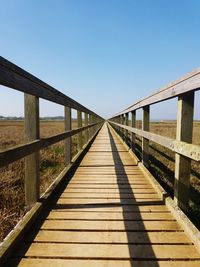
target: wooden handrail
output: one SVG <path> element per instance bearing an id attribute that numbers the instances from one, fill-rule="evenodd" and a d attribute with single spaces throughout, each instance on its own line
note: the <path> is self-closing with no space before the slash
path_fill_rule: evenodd
<path id="1" fill-rule="evenodd" d="M 82 149 L 94 136 L 100 128 L 104 119 L 100 116 L 54 88 L 22 69 L 0 56 L 0 85 L 2 85 L 19 91 L 24 92 L 25 114 L 25 143 L 16 147 L 13 147 L 0 152 L 0 167 L 4 166 L 15 161 L 25 157 L 25 198 L 26 208 L 29 209 L 36 203 L 39 198 L 39 150 L 40 150 L 51 145 L 64 140 L 65 148 L 65 165 L 71 165 L 71 136 L 78 134 L 78 154 Z M 65 118 L 64 116 L 65 132 L 45 138 L 41 139 L 39 131 L 39 97 L 61 105 L 64 107 Z M 77 110 L 78 116 L 78 128 L 73 130 L 72 129 L 72 120 L 71 109 Z M 83 116 L 82 117 L 83 112 L 85 115 L 85 119 L 84 126 L 82 126 Z M 84 131 L 86 137 L 83 144 L 82 132 Z M 88 123 L 88 116 L 93 119 Z M 88 132 L 90 128 L 90 139 Z"/>
<path id="2" fill-rule="evenodd" d="M 175 81 L 170 83 L 166 86 L 157 91 L 149 96 L 139 101 L 138 101 L 122 111 L 114 115 L 112 118 L 114 118 L 117 116 L 136 110 L 144 107 L 148 105 L 151 105 L 157 103 L 176 97 L 185 93 L 193 91 L 198 90 L 200 89 L 200 68 L 197 69 L 179 79 Z"/>
<path id="3" fill-rule="evenodd" d="M 75 109 L 86 113 L 91 114 L 101 119 L 103 119 L 102 117 L 77 102 L 49 85 L 14 64 L 4 58 L 0 56 L 0 84 L 4 86 L 12 88 L 22 92 L 42 98 L 55 103 Z"/>
<path id="4" fill-rule="evenodd" d="M 126 141 L 127 131 L 131 132 L 131 147 L 134 152 L 135 146 L 135 135 L 142 137 L 142 162 L 144 166 L 148 168 L 149 164 L 149 141 L 152 141 L 169 149 L 175 153 L 175 171 L 174 194 L 174 200 L 184 211 L 188 212 L 189 206 L 190 171 L 191 165 L 191 160 L 200 161 L 200 146 L 192 144 L 193 119 L 195 91 L 200 89 L 200 69 L 198 69 L 169 84 L 157 92 L 139 101 L 115 115 L 108 120 L 115 129 L 123 136 L 124 141 Z M 176 97 L 178 98 L 177 125 L 176 139 L 172 139 L 155 134 L 149 132 L 150 114 L 150 105 Z M 142 124 L 142 129 L 138 129 L 135 127 L 136 115 L 136 109 L 142 109 L 143 113 Z M 131 126 L 128 126 L 127 119 L 129 117 L 129 113 L 131 113 Z"/>
<path id="5" fill-rule="evenodd" d="M 55 135 L 49 137 L 36 140 L 17 146 L 4 150 L 0 152 L 0 167 L 6 166 L 7 165 L 22 158 L 31 154 L 34 152 L 38 151 L 65 139 L 70 137 L 83 131 L 90 128 L 100 124 L 101 123 L 95 123 L 90 125 L 89 125 L 79 128 L 68 131 Z"/>
<path id="6" fill-rule="evenodd" d="M 181 141 L 156 134 L 146 131 L 121 124 L 110 121 L 110 123 L 124 129 L 129 131 L 130 132 L 138 135 L 150 141 L 154 142 L 171 150 L 174 152 L 189 158 L 196 161 L 200 162 L 200 146 L 198 145 L 188 143 Z"/>

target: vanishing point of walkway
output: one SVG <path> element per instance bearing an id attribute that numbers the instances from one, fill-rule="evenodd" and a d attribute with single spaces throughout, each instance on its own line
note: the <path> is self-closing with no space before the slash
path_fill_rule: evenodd
<path id="1" fill-rule="evenodd" d="M 7 262 L 7 266 L 50 267 L 83 267 L 87 266 L 96 267 L 167 266 L 200 266 L 200 256 L 197 251 L 172 215 L 161 200 L 144 174 L 119 139 L 111 127 L 104 124 L 91 147 L 79 166 L 68 185 L 58 199 L 57 203 L 52 204 L 49 212 L 39 219 L 18 249 Z"/>

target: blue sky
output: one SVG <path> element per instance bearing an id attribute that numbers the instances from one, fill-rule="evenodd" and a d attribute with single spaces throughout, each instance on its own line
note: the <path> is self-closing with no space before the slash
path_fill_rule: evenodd
<path id="1" fill-rule="evenodd" d="M 19 66 L 23 68 L 104 117 L 109 117 L 182 75 L 200 66 L 200 55 L 199 51 L 200 37 L 199 33 L 200 23 L 199 15 L 200 9 L 200 0 L 194 0 L 58 0 L 0 0 L 0 47 L 1 55 Z M 23 114 L 23 95 L 7 88 L 0 87 L 0 115 L 14 115 L 18 116 Z M 152 108 L 152 119 L 158 119 L 175 118 L 176 102 L 171 100 L 169 104 L 161 104 Z M 63 115 L 63 107 L 41 101 L 41 116 Z M 12 105 L 8 106 L 8 100 Z"/>

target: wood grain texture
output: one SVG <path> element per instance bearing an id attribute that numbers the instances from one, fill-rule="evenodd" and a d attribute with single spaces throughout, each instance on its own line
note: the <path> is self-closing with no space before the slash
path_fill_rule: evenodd
<path id="1" fill-rule="evenodd" d="M 131 126 L 127 126 L 120 124 L 115 123 L 115 122 L 110 121 L 108 122 L 112 124 L 110 125 L 115 125 L 119 126 L 124 129 L 128 129 L 127 130 L 140 136 L 154 142 L 167 148 L 179 154 L 194 160 L 196 161 L 200 161 L 200 146 L 198 145 L 193 144 L 181 141 L 176 140 L 166 137 L 139 129 L 130 127 Z"/>
<path id="2" fill-rule="evenodd" d="M 197 266 L 200 262 L 200 255 L 179 224 L 164 204 L 134 160 L 120 142 L 114 131 L 105 124 L 99 133 L 95 141 L 74 173 L 70 182 L 45 213 L 41 214 L 31 230 L 9 260 L 7 266 L 28 266 L 100 266 L 122 266 L 126 267 L 139 266 L 181 266 Z M 123 165 L 128 160 L 132 161 L 132 165 Z M 120 148 L 122 152 L 118 152 L 118 147 Z M 96 153 L 95 147 L 99 147 Z"/>
<path id="3" fill-rule="evenodd" d="M 52 102 L 78 110 L 92 114 L 96 116 L 102 120 L 102 118 L 98 115 L 77 102 L 39 79 L 12 63 L 0 56 L 0 84 L 17 90 L 22 92 L 42 98 Z"/>
<path id="4" fill-rule="evenodd" d="M 26 210 L 30 210 L 35 203 L 36 203 L 39 198 L 39 152 L 37 151 L 25 157 L 25 183 L 24 181 L 25 187 L 25 200 Z M 38 97 L 26 94 L 24 95 L 25 117 L 25 142 L 29 142 L 40 138 L 39 127 L 39 101 Z"/>

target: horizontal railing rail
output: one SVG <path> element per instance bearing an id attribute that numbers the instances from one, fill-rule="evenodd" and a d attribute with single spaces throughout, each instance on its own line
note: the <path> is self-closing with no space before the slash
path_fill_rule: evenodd
<path id="1" fill-rule="evenodd" d="M 102 117 L 98 115 L 94 112 L 85 107 L 69 97 L 45 83 L 36 77 L 27 72 L 21 68 L 10 62 L 4 58 L 0 56 L 0 84 L 22 92 L 42 98 L 52 102 L 78 110 L 95 116 L 98 118 L 102 119 Z"/>
<path id="2" fill-rule="evenodd" d="M 37 140 L 8 149 L 4 149 L 6 150 L 0 152 L 0 167 L 2 167 L 20 159 L 33 153 L 37 151 L 45 148 L 56 143 L 72 136 L 90 128 L 95 126 L 99 124 L 100 123 L 95 123 L 90 125 L 68 131 L 55 135 L 46 138 L 42 138 L 38 140 Z"/>
<path id="3" fill-rule="evenodd" d="M 123 140 L 127 143 L 129 131 L 131 134 L 131 147 L 133 151 L 135 151 L 136 143 L 136 135 L 142 137 L 142 165 L 149 168 L 149 141 L 153 142 L 169 149 L 175 153 L 174 199 L 177 205 L 187 213 L 189 209 L 189 194 L 190 184 L 191 160 L 200 161 L 200 146 L 192 144 L 193 126 L 194 103 L 195 97 L 195 91 L 200 90 L 200 69 L 198 69 L 176 81 L 171 83 L 157 92 L 139 101 L 118 113 L 108 120 L 110 124 L 114 127 L 123 138 Z M 150 109 L 151 105 L 167 100 L 173 98 L 178 98 L 176 138 L 174 139 L 155 134 L 150 132 Z M 142 120 L 142 129 L 136 128 L 136 110 L 142 109 L 143 113 Z"/>
<path id="4" fill-rule="evenodd" d="M 144 107 L 150 105 L 158 103 L 178 96 L 188 92 L 193 92 L 200 89 L 200 68 L 196 69 L 198 70 L 195 70 L 181 78 L 171 83 L 157 91 L 149 96 L 137 102 L 120 112 L 113 116 L 113 118 L 122 114 L 124 114 Z"/>
<path id="5" fill-rule="evenodd" d="M 102 117 L 55 89 L 29 73 L 3 58 L 0 56 L 0 85 L 25 93 L 24 98 L 25 115 L 24 122 L 25 141 L 23 144 L 0 151 L 0 168 L 25 157 L 25 202 L 27 210 L 31 208 L 36 203 L 39 198 L 39 190 L 40 186 L 39 177 L 39 151 L 42 149 L 61 141 L 64 141 L 65 153 L 65 164 L 66 166 L 70 165 L 72 161 L 71 146 L 72 146 L 71 137 L 78 134 L 78 153 L 86 146 L 84 145 L 90 142 L 101 127 L 104 120 Z M 64 108 L 64 119 L 65 131 L 61 133 L 45 138 L 40 138 L 39 98 L 43 99 L 62 105 Z M 78 128 L 72 130 L 72 109 L 77 110 L 77 124 Z"/>
<path id="6" fill-rule="evenodd" d="M 182 155 L 196 161 L 200 161 L 200 147 L 199 145 L 191 144 L 181 141 L 178 141 L 174 139 L 163 136 L 149 132 L 141 130 L 142 129 L 135 128 L 121 124 L 113 122 L 109 122 L 112 124 L 119 127 L 129 131 L 130 132 L 138 135 L 149 140 L 167 148 L 173 151 L 174 152 Z"/>

